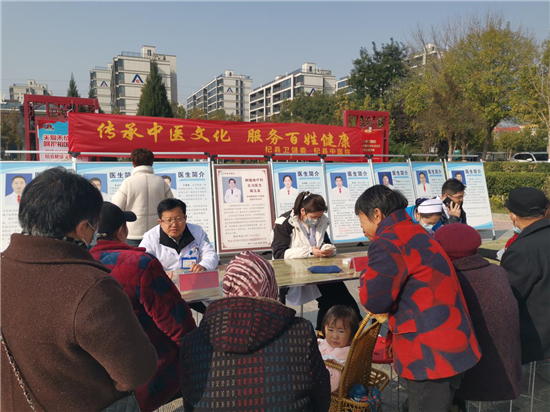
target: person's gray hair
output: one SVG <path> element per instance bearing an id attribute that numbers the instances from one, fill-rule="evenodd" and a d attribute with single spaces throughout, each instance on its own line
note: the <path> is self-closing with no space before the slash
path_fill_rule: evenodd
<path id="1" fill-rule="evenodd" d="M 72 172 L 62 167 L 57 167 L 47 170 L 39 175 L 26 186 L 21 197 L 19 212 L 18 216 L 20 225 L 24 233 L 34 236 L 60 238 L 75 230 L 79 223 L 86 220 L 92 225 L 97 225 L 99 218 L 103 201 L 102 195 L 93 184 L 83 177 Z"/>

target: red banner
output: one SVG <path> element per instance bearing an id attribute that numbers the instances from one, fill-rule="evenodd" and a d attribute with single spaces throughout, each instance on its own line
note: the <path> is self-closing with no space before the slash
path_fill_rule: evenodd
<path id="1" fill-rule="evenodd" d="M 373 154 L 364 150 L 364 141 L 378 137 L 366 130 L 355 127 L 345 127 L 311 124 L 259 123 L 215 121 L 98 114 L 70 112 L 69 117 L 69 150 L 73 152 L 130 152 L 136 148 L 145 147 L 155 152 L 207 152 L 214 155 L 324 154 L 329 155 L 360 154 Z"/>

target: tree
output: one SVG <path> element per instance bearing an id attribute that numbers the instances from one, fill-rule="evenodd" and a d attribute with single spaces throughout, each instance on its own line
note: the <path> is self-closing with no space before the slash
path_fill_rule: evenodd
<path id="1" fill-rule="evenodd" d="M 511 157 L 515 152 L 532 151 L 541 151 L 546 149 L 546 139 L 548 131 L 544 129 L 539 129 L 535 131 L 527 127 L 522 130 L 517 132 L 503 132 L 495 137 L 495 146 L 500 150 L 506 152 L 508 157 Z"/>
<path id="2" fill-rule="evenodd" d="M 208 116 L 208 120 L 229 121 L 242 121 L 241 117 L 234 114 L 227 114 L 224 109 L 219 109 L 214 112 L 209 114 Z"/>
<path id="3" fill-rule="evenodd" d="M 546 151 L 550 152 L 550 38 L 547 39 L 539 46 L 537 54 L 532 64 L 524 67 L 519 77 L 518 86 L 513 98 L 514 109 L 520 119 L 527 122 L 536 123 L 542 126 L 547 130 L 546 143 Z"/>
<path id="4" fill-rule="evenodd" d="M 74 79 L 73 73 L 71 73 L 71 77 L 68 90 L 67 91 L 67 97 L 73 97 L 80 98 L 80 97 L 75 80 Z"/>
<path id="5" fill-rule="evenodd" d="M 373 98 L 383 98 L 391 87 L 395 80 L 406 76 L 408 70 L 405 63 L 406 53 L 406 48 L 402 43 L 396 42 L 390 37 L 390 43 L 382 45 L 381 49 L 378 50 L 375 42 L 372 43 L 373 47 L 372 56 L 367 49 L 362 47 L 360 50 L 360 57 L 352 62 L 354 66 L 351 72 L 349 83 L 361 101 L 368 95 Z"/>
<path id="6" fill-rule="evenodd" d="M 278 116 L 274 116 L 274 120 L 283 123 L 309 123 L 331 125 L 336 125 L 338 121 L 335 117 L 337 105 L 337 99 L 336 95 L 317 92 L 310 96 L 303 94 L 299 94 L 292 100 L 284 101 L 281 105 L 281 110 Z"/>
<path id="7" fill-rule="evenodd" d="M 168 100 L 166 88 L 162 81 L 162 77 L 159 72 L 157 63 L 155 61 L 151 61 L 150 68 L 150 72 L 147 77 L 146 84 L 142 87 L 141 92 L 137 115 L 140 116 L 166 117 L 170 118 L 173 117 L 172 109 Z"/>
<path id="8" fill-rule="evenodd" d="M 185 119 L 186 112 L 184 107 L 183 106 L 178 104 L 178 102 L 172 101 L 170 105 L 172 109 L 173 117 L 176 118 Z"/>
<path id="9" fill-rule="evenodd" d="M 9 147 L 13 144 L 17 144 L 17 148 L 23 147 L 23 143 L 18 132 L 18 124 L 21 117 L 18 111 L 14 109 L 9 112 L 1 114 L 0 129 L 2 143 L 2 147 Z"/>
<path id="10" fill-rule="evenodd" d="M 465 35 L 458 40 L 454 48 L 447 53 L 444 59 L 455 83 L 460 86 L 466 96 L 479 110 L 485 122 L 485 138 L 483 146 L 483 155 L 484 159 L 492 142 L 493 130 L 502 120 L 512 116 L 511 98 L 517 86 L 518 78 L 522 70 L 532 59 L 534 51 L 534 43 L 532 39 L 521 27 L 514 29 L 504 18 L 501 14 L 493 14 L 489 13 L 482 19 L 476 16 L 472 16 L 467 23 Z"/>
<path id="11" fill-rule="evenodd" d="M 192 109 L 187 112 L 187 117 L 188 119 L 192 119 L 201 120 L 206 119 L 206 116 L 203 110 L 199 108 L 195 107 L 192 108 Z"/>

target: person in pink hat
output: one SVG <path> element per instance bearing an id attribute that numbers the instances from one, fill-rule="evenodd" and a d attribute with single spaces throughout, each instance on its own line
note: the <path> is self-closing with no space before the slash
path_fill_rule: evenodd
<path id="1" fill-rule="evenodd" d="M 443 226 L 433 235 L 441 245 L 453 263 L 470 315 L 482 355 L 481 360 L 472 368 L 466 371 L 460 386 L 455 395 L 460 399 L 474 401 L 499 401 L 515 399 L 521 394 L 521 381 L 522 375 L 519 314 L 517 303 L 509 283 L 507 273 L 502 267 L 491 263 L 477 253 L 478 249 L 482 242 L 479 233 L 470 226 L 457 223 Z"/>

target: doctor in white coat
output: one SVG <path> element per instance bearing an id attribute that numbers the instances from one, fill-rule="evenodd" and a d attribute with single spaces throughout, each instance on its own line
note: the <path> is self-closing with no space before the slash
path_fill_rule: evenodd
<path id="1" fill-rule="evenodd" d="M 19 207 L 21 196 L 27 184 L 26 180 L 22 175 L 16 175 L 12 179 L 11 185 L 13 190 L 9 195 L 4 198 L 4 207 Z"/>
<path id="2" fill-rule="evenodd" d="M 187 223 L 186 207 L 185 203 L 178 199 L 169 198 L 160 202 L 157 209 L 159 218 L 159 225 L 146 232 L 139 246 L 145 248 L 147 252 L 153 254 L 161 263 L 170 276 L 172 270 L 185 269 L 195 273 L 213 270 L 218 266 L 219 258 L 206 233 L 200 226 Z M 190 304 L 190 307 L 204 314 L 205 306 L 201 303 L 197 305 Z"/>
<path id="3" fill-rule="evenodd" d="M 331 194 L 333 199 L 349 199 L 350 195 L 349 190 L 347 187 L 343 186 L 343 178 L 340 176 L 336 176 L 334 181 L 335 181 L 336 186 L 331 190 Z"/>
<path id="4" fill-rule="evenodd" d="M 419 196 L 417 197 L 432 197 L 430 185 L 431 184 L 427 183 L 427 180 L 425 172 L 420 172 L 418 176 L 419 176 L 418 191 L 417 195 Z"/>
<path id="5" fill-rule="evenodd" d="M 236 183 L 235 179 L 231 178 L 230 180 L 229 178 L 229 184 L 230 188 L 228 189 L 227 190 L 224 197 L 225 203 L 242 203 L 241 190 L 236 187 Z"/>
<path id="6" fill-rule="evenodd" d="M 290 201 L 294 202 L 299 193 L 298 189 L 294 188 L 292 185 L 293 181 L 291 176 L 286 174 L 283 178 L 284 188 L 280 189 L 279 196 L 281 201 Z"/>

